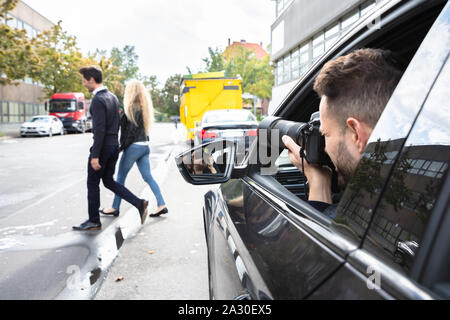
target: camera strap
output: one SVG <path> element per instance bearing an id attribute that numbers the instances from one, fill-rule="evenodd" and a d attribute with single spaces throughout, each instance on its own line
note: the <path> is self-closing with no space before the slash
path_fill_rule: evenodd
<path id="1" fill-rule="evenodd" d="M 302 168 L 302 173 L 305 177 L 306 178 L 304 171 L 304 163 L 306 156 L 304 150 L 305 152 L 305 148 L 302 146 L 306 144 L 304 143 L 303 142 L 299 152 L 301 158 Z M 309 193 L 306 187 L 306 181 L 303 186 L 304 188 L 304 193 L 306 197 L 306 200 L 310 199 L 309 198 Z"/>

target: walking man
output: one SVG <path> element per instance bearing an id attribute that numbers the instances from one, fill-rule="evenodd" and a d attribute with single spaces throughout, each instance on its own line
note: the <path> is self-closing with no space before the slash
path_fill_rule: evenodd
<path id="1" fill-rule="evenodd" d="M 99 213 L 100 201 L 100 191 L 99 184 L 102 179 L 104 186 L 137 208 L 141 218 L 141 223 L 144 224 L 147 214 L 148 201 L 143 199 L 138 198 L 122 185 L 114 181 L 113 177 L 119 153 L 118 130 L 119 132 L 119 102 L 116 96 L 110 92 L 102 83 L 103 79 L 102 70 L 95 66 L 89 66 L 78 70 L 82 77 L 83 85 L 94 95 L 90 109 L 93 124 L 92 129 L 94 142 L 90 150 L 90 154 L 88 164 L 88 175 L 87 179 L 89 219 L 80 225 L 72 228 L 77 231 L 101 230 L 101 225 Z"/>

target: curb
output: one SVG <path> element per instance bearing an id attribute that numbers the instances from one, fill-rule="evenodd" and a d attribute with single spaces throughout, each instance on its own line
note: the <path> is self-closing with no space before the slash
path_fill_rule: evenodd
<path id="1" fill-rule="evenodd" d="M 90 300 L 94 299 L 101 287 L 103 282 L 107 277 L 111 268 L 114 264 L 115 260 L 119 257 L 121 247 L 125 244 L 127 240 L 132 239 L 139 233 L 146 224 L 141 225 L 139 216 L 135 208 L 130 208 L 107 228 L 101 231 L 92 248 L 95 248 L 91 254 L 81 273 L 83 277 L 80 281 L 76 291 L 68 287 L 58 294 L 56 300 L 77 299 L 86 299 Z M 176 144 L 160 158 L 164 159 L 159 166 L 167 166 L 176 148 Z"/>

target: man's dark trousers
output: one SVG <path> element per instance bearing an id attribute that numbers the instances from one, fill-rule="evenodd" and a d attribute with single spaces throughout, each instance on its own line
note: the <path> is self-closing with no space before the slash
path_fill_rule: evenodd
<path id="1" fill-rule="evenodd" d="M 88 167 L 88 177 L 87 181 L 88 193 L 88 199 L 89 221 L 96 223 L 100 223 L 99 209 L 100 207 L 100 187 L 99 189 L 100 180 L 102 180 L 105 187 L 113 192 L 134 206 L 139 209 L 142 200 L 138 198 L 122 185 L 116 182 L 113 177 L 119 154 L 119 145 L 104 145 L 100 154 L 99 161 L 101 168 L 99 171 L 95 171 L 92 167 L 90 162 L 91 160 L 91 155 L 89 156 Z"/>

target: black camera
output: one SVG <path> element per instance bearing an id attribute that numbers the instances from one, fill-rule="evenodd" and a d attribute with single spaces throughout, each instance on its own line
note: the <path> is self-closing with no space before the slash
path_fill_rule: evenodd
<path id="1" fill-rule="evenodd" d="M 312 114 L 311 119 L 308 123 L 302 123 L 285 120 L 281 118 L 271 116 L 264 119 L 259 125 L 259 135 L 263 134 L 267 136 L 267 146 L 278 140 L 279 151 L 283 150 L 285 146 L 281 139 L 285 135 L 290 137 L 301 147 L 300 156 L 305 159 L 310 164 L 315 164 L 321 166 L 326 165 L 333 169 L 335 169 L 328 155 L 325 151 L 325 139 L 320 132 L 320 113 L 318 112 Z M 278 135 L 278 139 L 274 138 L 277 133 Z"/>

